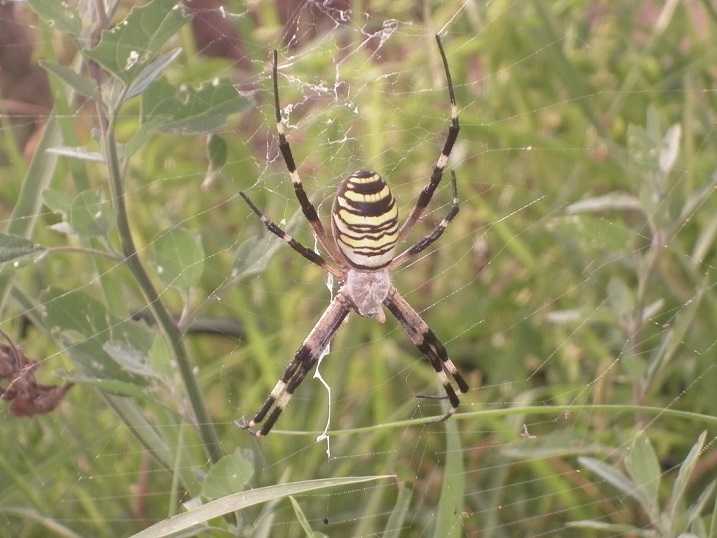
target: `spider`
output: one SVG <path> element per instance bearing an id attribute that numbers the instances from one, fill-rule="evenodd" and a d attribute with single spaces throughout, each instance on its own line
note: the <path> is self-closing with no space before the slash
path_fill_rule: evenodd
<path id="1" fill-rule="evenodd" d="M 280 151 L 290 174 L 296 197 L 318 241 L 330 258 L 326 259 L 319 253 L 301 244 L 278 226 L 255 205 L 245 193 L 239 193 L 268 231 L 277 236 L 305 258 L 340 280 L 340 289 L 296 353 L 263 405 L 250 421 L 240 420 L 237 425 L 257 436 L 263 436 L 269 433 L 297 388 L 319 360 L 328 344 L 351 311 L 383 323 L 386 319 L 384 307 L 390 311 L 433 368 L 445 392 L 451 407 L 439 421 L 446 420 L 455 413 L 459 404 L 459 395 L 467 392 L 470 388 L 448 355 L 444 346 L 417 312 L 399 293 L 391 283 L 390 273 L 402 266 L 437 240 L 459 210 L 456 176 L 451 172 L 452 207 L 434 230 L 397 256 L 396 248 L 412 230 L 425 210 L 440 182 L 450 154 L 459 133 L 458 113 L 448 63 L 440 37 L 435 35 L 436 41 L 444 68 L 450 100 L 451 122 L 444 145 L 429 181 L 424 187 L 406 221 L 399 227 L 397 204 L 388 186 L 378 173 L 367 170 L 358 170 L 340 182 L 331 211 L 332 243 L 304 189 L 282 124 L 277 79 L 277 50 L 273 52 L 273 83 L 275 112 Z M 449 375 L 456 381 L 458 391 L 453 388 Z"/>

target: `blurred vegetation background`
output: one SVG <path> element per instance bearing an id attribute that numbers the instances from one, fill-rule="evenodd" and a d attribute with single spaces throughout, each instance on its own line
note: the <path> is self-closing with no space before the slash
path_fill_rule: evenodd
<path id="1" fill-rule="evenodd" d="M 3 436 L 0 454 L 0 518 L 8 536 L 165 536 L 171 530 L 199 536 L 717 536 L 717 408 L 715 259 L 717 158 L 714 89 L 717 10 L 711 1 L 621 1 L 271 2 L 173 1 L 60 4 L 34 0 L 0 6 L 1 163 L 0 202 L 5 227 L 0 239 L 3 347 L 0 354 Z M 462 209 L 438 243 L 394 275 L 394 283 L 430 324 L 471 386 L 455 418 L 436 425 L 442 402 L 415 396 L 441 392 L 434 373 L 397 324 L 352 316 L 332 344 L 320 371 L 332 392 L 314 379 L 305 380 L 269 437 L 255 440 L 234 423 L 255 413 L 331 299 L 325 274 L 267 232 L 237 194 L 245 190 L 259 206 L 306 245 L 314 246 L 278 150 L 272 99 L 270 53 L 276 47 L 285 127 L 306 188 L 325 222 L 339 180 L 358 168 L 374 168 L 390 183 L 404 217 L 428 179 L 445 137 L 451 112 L 434 34 L 441 34 L 455 86 L 462 128 L 448 167 L 457 174 Z M 447 212 L 452 194 L 445 180 L 409 241 L 427 234 Z M 328 421 L 330 441 L 315 442 Z"/>

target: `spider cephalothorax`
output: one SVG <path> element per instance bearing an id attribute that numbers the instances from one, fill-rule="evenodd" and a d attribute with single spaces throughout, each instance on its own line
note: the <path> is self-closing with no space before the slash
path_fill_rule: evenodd
<path id="1" fill-rule="evenodd" d="M 441 421 L 455 413 L 460 402 L 458 395 L 468 391 L 468 386 L 448 355 L 445 348 L 422 318 L 398 292 L 390 280 L 390 274 L 439 238 L 459 209 L 456 176 L 451 172 L 453 199 L 451 209 L 432 232 L 398 255 L 395 250 L 415 225 L 426 208 L 439 184 L 459 130 L 458 114 L 447 60 L 439 36 L 435 35 L 446 76 L 451 108 L 451 122 L 445 142 L 430 179 L 421 192 L 413 209 L 404 223 L 400 227 L 396 202 L 389 187 L 379 174 L 366 170 L 359 170 L 343 180 L 339 186 L 331 211 L 331 230 L 334 241 L 330 239 L 304 189 L 288 142 L 285 136 L 280 112 L 277 77 L 277 52 L 274 50 L 273 67 L 274 102 L 280 150 L 289 171 L 295 193 L 305 216 L 329 259 L 295 240 L 258 209 L 245 193 L 240 194 L 269 231 L 280 238 L 300 254 L 340 280 L 340 289 L 289 364 L 262 407 L 250 421 L 241 421 L 240 426 L 256 435 L 267 435 L 306 375 L 316 364 L 332 338 L 351 311 L 384 323 L 386 309 L 395 317 L 434 369 L 443 387 L 451 406 Z M 455 380 L 458 390 L 454 389 L 449 376 Z M 263 422 L 259 430 L 253 429 Z"/>

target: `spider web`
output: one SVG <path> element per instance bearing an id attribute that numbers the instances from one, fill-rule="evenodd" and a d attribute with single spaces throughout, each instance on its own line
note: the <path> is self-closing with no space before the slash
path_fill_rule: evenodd
<path id="1" fill-rule="evenodd" d="M 185 298 L 168 289 L 161 293 L 181 319 L 193 317 L 199 331 L 186 336 L 205 399 L 225 453 L 240 449 L 253 465 L 252 487 L 331 477 L 395 474 L 397 479 L 307 494 L 241 513 L 241 524 L 271 535 L 302 535 L 299 512 L 313 530 L 336 536 L 554 536 L 577 531 L 586 536 L 618 536 L 637 531 L 707 533 L 715 500 L 715 380 L 714 237 L 715 105 L 708 59 L 715 46 L 713 31 L 697 22 L 713 15 L 705 4 L 575 2 L 560 8 L 544 1 L 423 3 L 277 2 L 277 8 L 233 3 L 207 9 L 208 28 L 220 32 L 214 14 L 244 32 L 241 58 L 206 61 L 197 48 L 188 58 L 234 80 L 253 105 L 219 133 L 229 146 L 227 163 L 208 183 L 204 149 L 192 136 L 150 141 L 129 175 L 126 196 L 136 219 L 142 255 L 150 256 L 159 231 L 179 226 L 202 233 L 203 279 Z M 277 47 L 283 122 L 305 187 L 325 224 L 339 181 L 358 168 L 377 170 L 390 185 L 405 218 L 428 179 L 445 139 L 451 112 L 434 34 L 442 36 L 458 101 L 462 129 L 447 168 L 456 171 L 462 210 L 440 240 L 393 275 L 393 283 L 429 324 L 471 386 L 454 419 L 435 425 L 445 402 L 417 397 L 442 392 L 434 372 L 393 319 L 381 325 L 353 314 L 328 349 L 319 371 L 329 390 L 307 375 L 269 437 L 256 441 L 233 424 L 256 411 L 337 290 L 324 273 L 270 235 L 237 195 L 240 190 L 306 246 L 318 247 L 301 214 L 278 148 L 271 90 L 270 51 Z M 117 395 L 104 399 L 87 383 L 74 386 L 55 412 L 24 422 L 10 417 L 5 469 L 20 469 L 3 484 L 7 522 L 20 536 L 19 508 L 80 533 L 112 536 L 119 524 L 127 536 L 164 517 L 188 498 L 174 479 L 205 447 L 190 426 L 165 439 L 176 464 L 174 476 L 155 462 L 132 434 L 131 420 L 118 414 Z M 121 264 L 98 265 L 78 281 L 72 259 L 48 258 L 32 271 L 68 274 L 64 290 L 98 293 L 103 275 L 120 270 Z M 44 336 L 25 350 L 47 370 L 42 380 L 58 383 L 76 366 Z M 167 431 L 190 415 L 178 380 L 176 393 L 151 396 L 178 405 L 151 407 L 152 423 Z M 432 230 L 450 208 L 450 183 L 446 177 L 404 248 Z M 317 438 L 330 412 L 330 456 Z M 695 445 L 702 458 L 693 467 L 684 462 Z M 45 206 L 38 215 L 47 227 L 56 221 Z M 679 519 L 689 508 L 695 511 L 691 527 Z M 133 311 L 144 307 L 127 285 Z M 2 319 L 12 326 L 21 314 L 8 311 Z M 52 242 L 52 233 L 43 228 L 36 241 Z M 111 313 L 125 322 L 130 313 Z M 30 485 L 17 494 L 17 482 Z"/>

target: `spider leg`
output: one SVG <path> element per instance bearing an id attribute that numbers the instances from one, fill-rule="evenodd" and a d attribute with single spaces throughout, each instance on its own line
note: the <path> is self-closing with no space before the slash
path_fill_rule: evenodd
<path id="1" fill-rule="evenodd" d="M 424 250 L 438 239 L 459 211 L 459 203 L 455 171 L 451 171 L 451 179 L 453 194 L 452 206 L 446 215 L 433 231 L 420 240 L 411 247 L 392 260 L 387 269 L 390 272 L 401 266 L 414 256 Z"/>
<path id="2" fill-rule="evenodd" d="M 437 33 L 435 37 L 443 64 L 446 77 L 450 101 L 451 111 L 451 124 L 441 153 L 435 165 L 430 180 L 424 187 L 419 196 L 415 206 L 409 216 L 404 223 L 398 233 L 398 242 L 405 238 L 412 229 L 424 211 L 441 181 L 444 170 L 460 129 L 458 118 L 458 112 L 448 62 L 439 36 Z"/>
<path id="3" fill-rule="evenodd" d="M 240 427 L 257 436 L 264 436 L 268 434 L 284 409 L 288 404 L 295 390 L 301 383 L 309 371 L 315 366 L 324 350 L 337 331 L 352 308 L 352 303 L 347 297 L 339 292 L 314 327 L 307 338 L 301 346 L 262 406 L 250 422 L 243 421 L 238 423 Z M 268 413 L 268 417 L 259 430 L 253 429 L 258 425 L 263 422 Z"/>
<path id="4" fill-rule="evenodd" d="M 445 348 L 427 324 L 406 300 L 393 287 L 384 301 L 384 304 L 402 326 L 412 341 L 425 356 L 435 371 L 451 405 L 450 409 L 441 420 L 445 420 L 455 413 L 460 402 L 458 395 L 466 393 L 469 389 L 468 385 L 448 355 Z M 453 387 L 447 374 L 453 377 L 458 387 L 458 392 Z"/>
<path id="5" fill-rule="evenodd" d="M 297 169 L 290 145 L 286 137 L 282 121 L 278 85 L 278 70 L 277 66 L 278 58 L 277 50 L 273 50 L 273 67 L 272 74 L 274 94 L 275 116 L 279 141 L 279 148 L 290 175 L 295 195 L 299 202 L 304 216 L 309 222 L 319 242 L 329 255 L 341 265 L 345 258 L 330 240 L 319 218 L 315 208 L 309 199 L 304 188 Z"/>
<path id="6" fill-rule="evenodd" d="M 292 248 L 306 259 L 317 265 L 326 271 L 341 279 L 343 272 L 327 261 L 319 254 L 313 250 L 306 247 L 296 240 L 277 225 L 256 206 L 244 192 L 239 193 L 255 214 L 259 216 L 266 229 L 284 241 Z"/>

